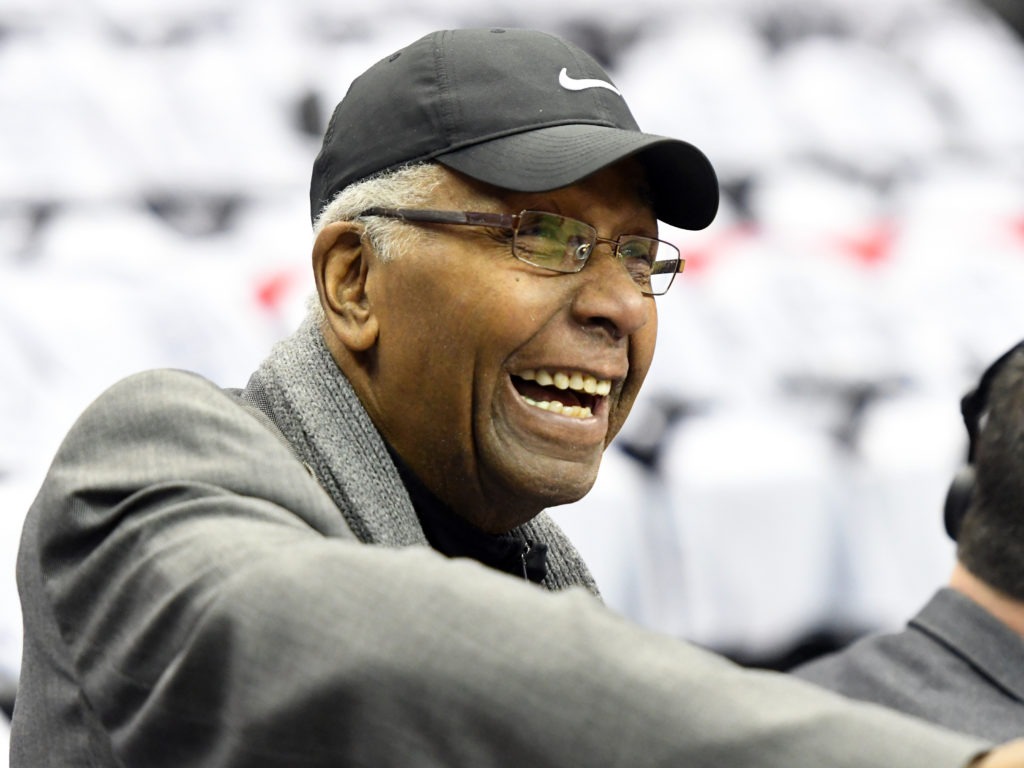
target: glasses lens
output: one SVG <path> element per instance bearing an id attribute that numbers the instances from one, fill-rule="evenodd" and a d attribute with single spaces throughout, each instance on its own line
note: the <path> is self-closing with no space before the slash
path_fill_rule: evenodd
<path id="1" fill-rule="evenodd" d="M 596 230 L 583 222 L 553 214 L 533 211 L 526 211 L 521 214 L 513 245 L 513 253 L 519 259 L 532 265 L 559 272 L 578 272 L 583 268 L 596 237 Z"/>
<path id="2" fill-rule="evenodd" d="M 664 294 L 669 288 L 675 275 L 681 268 L 682 263 L 678 249 L 670 243 L 650 238 L 632 237 L 620 241 L 617 253 L 630 275 L 646 294 L 657 295 Z"/>

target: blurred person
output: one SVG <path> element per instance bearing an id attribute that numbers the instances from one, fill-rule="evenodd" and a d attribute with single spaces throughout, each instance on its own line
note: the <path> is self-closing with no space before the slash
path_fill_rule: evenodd
<path id="1" fill-rule="evenodd" d="M 5 725 L 9 724 L 11 718 L 13 713 L 13 705 L 17 688 L 17 677 L 2 670 L 0 673 L 0 719 Z"/>
<path id="2" fill-rule="evenodd" d="M 11 764 L 17 768 L 79 764 L 169 766 L 495 765 L 1024 766 L 1022 744 L 989 750 L 990 743 L 817 689 L 793 678 L 742 669 L 713 654 L 631 625 L 602 606 L 588 569 L 543 509 L 582 497 L 593 484 L 604 448 L 622 426 L 652 359 L 657 323 L 655 295 L 666 291 L 682 264 L 674 245 L 657 240 L 657 219 L 690 230 L 706 226 L 715 216 L 718 194 L 714 170 L 701 152 L 683 141 L 641 133 L 616 86 L 588 53 L 545 33 L 509 29 L 434 32 L 376 64 L 355 80 L 330 121 L 312 176 L 313 268 L 318 300 L 297 332 L 276 346 L 242 390 L 225 390 L 187 371 L 142 372 L 117 383 L 85 410 L 62 444 L 25 522 L 17 566 L 26 638 L 12 729 Z"/>
<path id="3" fill-rule="evenodd" d="M 969 438 L 968 462 L 950 485 L 944 512 L 946 530 L 957 543 L 957 559 L 947 586 L 940 588 L 900 632 L 874 635 L 793 670 L 797 676 L 857 699 L 882 704 L 970 734 L 1000 741 L 1024 735 L 1024 340 L 994 361 L 971 392 L 964 396 L 961 407 Z"/>

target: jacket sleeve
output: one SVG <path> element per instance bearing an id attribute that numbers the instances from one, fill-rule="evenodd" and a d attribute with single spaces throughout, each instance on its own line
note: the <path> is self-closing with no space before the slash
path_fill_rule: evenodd
<path id="1" fill-rule="evenodd" d="M 426 548 L 386 549 L 358 543 L 328 498 L 275 436 L 213 386 L 189 374 L 164 372 L 135 376 L 106 393 L 83 415 L 65 442 L 30 513 L 18 579 L 43 585 L 38 607 L 57 629 L 52 654 L 63 657 L 84 701 L 123 765 L 207 768 L 297 768 L 337 766 L 689 766 L 955 768 L 987 745 L 871 706 L 852 703 L 781 675 L 747 671 L 692 646 L 630 626 L 581 589 L 553 594 L 468 561 L 449 560 Z"/>

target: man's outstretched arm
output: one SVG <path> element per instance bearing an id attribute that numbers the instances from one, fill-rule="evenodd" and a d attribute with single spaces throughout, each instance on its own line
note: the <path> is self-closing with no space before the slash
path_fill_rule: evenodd
<path id="1" fill-rule="evenodd" d="M 44 756 L 65 734 L 44 726 L 56 684 L 73 686 L 74 722 L 122 764 L 206 768 L 326 768 L 330 766 L 651 766 L 963 768 L 988 745 L 873 706 L 856 704 L 782 675 L 744 670 L 713 654 L 628 624 L 581 589 L 553 594 L 470 561 L 450 560 L 427 548 L 389 549 L 361 544 L 347 534 L 341 516 L 305 470 L 261 424 L 210 385 L 183 373 L 143 375 L 117 387 L 88 411 L 64 444 L 27 524 L 19 567 L 28 634 L 24 710 L 16 710 L 12 767 L 26 767 L 34 745 Z M 1019 751 L 996 751 L 978 768 L 1012 768 Z"/>

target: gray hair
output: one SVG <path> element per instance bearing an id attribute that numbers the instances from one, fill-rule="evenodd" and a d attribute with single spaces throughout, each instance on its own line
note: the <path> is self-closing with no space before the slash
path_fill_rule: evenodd
<path id="1" fill-rule="evenodd" d="M 335 222 L 351 220 L 370 207 L 422 207 L 430 200 L 434 191 L 445 179 L 445 171 L 438 163 L 423 162 L 380 173 L 343 188 L 322 211 L 314 223 L 314 234 L 318 234 L 327 225 Z M 381 261 L 388 261 L 394 258 L 404 249 L 414 245 L 421 232 L 398 220 L 381 217 L 365 217 L 364 221 L 366 234 Z"/>

